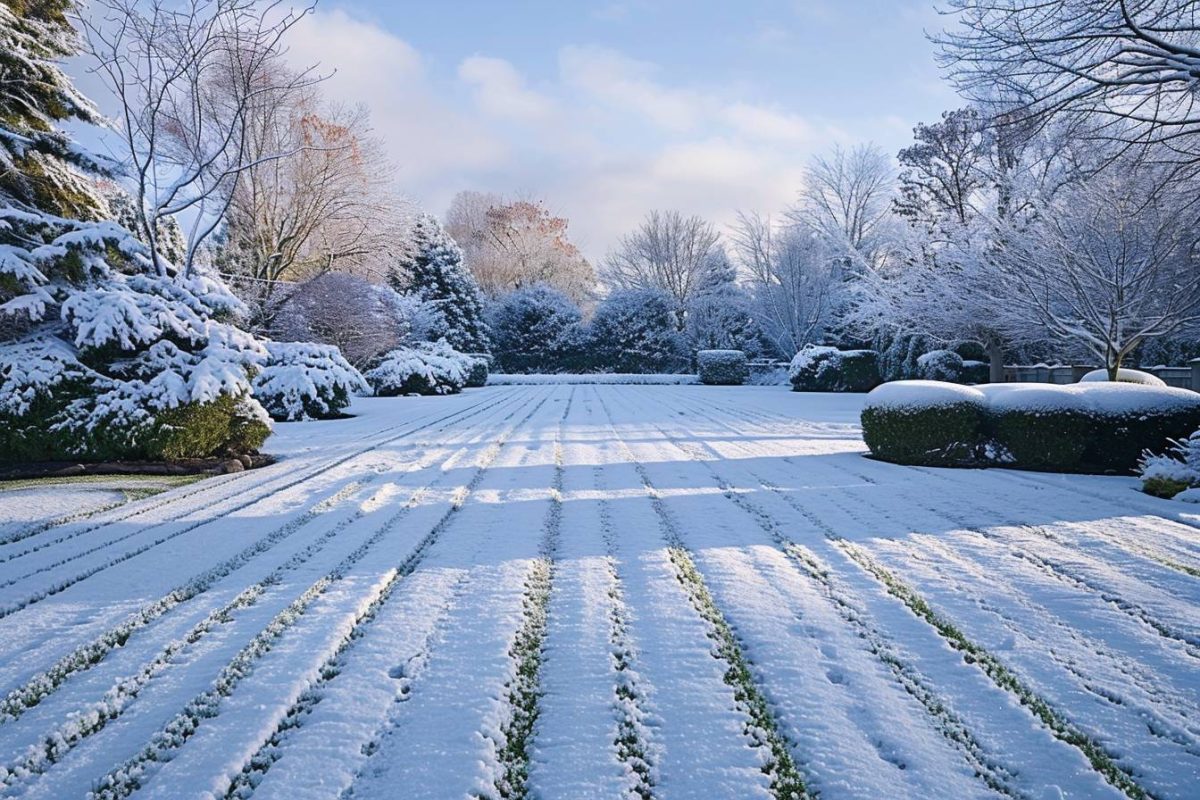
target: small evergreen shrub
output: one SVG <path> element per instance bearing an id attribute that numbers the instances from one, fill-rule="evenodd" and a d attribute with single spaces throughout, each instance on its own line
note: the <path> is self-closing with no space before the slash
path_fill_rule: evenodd
<path id="1" fill-rule="evenodd" d="M 842 351 L 835 348 L 808 345 L 796 354 L 789 367 L 789 378 L 794 391 L 845 392 L 867 392 L 879 385 L 880 379 L 877 354 L 871 350 L 856 350 Z"/>
<path id="2" fill-rule="evenodd" d="M 410 394 L 437 395 L 458 393 L 464 388 L 471 366 L 470 358 L 452 348 L 444 342 L 394 350 L 387 354 L 378 366 L 364 374 L 377 396 L 394 396 Z"/>
<path id="3" fill-rule="evenodd" d="M 465 383 L 466 388 L 480 388 L 486 385 L 489 375 L 489 363 L 486 356 L 479 354 L 468 354 L 471 360 L 469 369 Z"/>
<path id="4" fill-rule="evenodd" d="M 958 341 L 948 348 L 960 356 L 964 362 L 969 362 L 973 361 L 984 362 L 988 361 L 988 357 L 986 349 L 982 343 L 975 341 L 966 340 L 964 341 Z"/>
<path id="5" fill-rule="evenodd" d="M 954 384 L 920 381 L 901 381 L 882 385 L 869 395 L 861 415 L 864 440 L 875 457 L 898 463 L 935 466 L 956 465 L 974 462 L 982 442 L 984 419 L 986 412 L 985 399 L 981 392 Z"/>
<path id="6" fill-rule="evenodd" d="M 1146 453 L 1141 463 L 1139 474 L 1143 481 L 1143 490 L 1148 494 L 1169 499 L 1185 489 L 1200 485 L 1200 430 L 1185 438 L 1172 442 L 1167 451 L 1157 454 Z"/>
<path id="7" fill-rule="evenodd" d="M 920 379 L 928 380 L 954 382 L 962 382 L 963 368 L 964 363 L 962 357 L 952 350 L 933 350 L 922 355 L 917 358 L 917 371 Z"/>
<path id="8" fill-rule="evenodd" d="M 352 394 L 369 392 L 370 388 L 361 374 L 344 359 L 336 346 L 299 342 L 267 342 L 268 362 L 253 379 L 254 395 L 273 419 L 280 421 L 334 418 L 349 404 Z"/>
<path id="9" fill-rule="evenodd" d="M 739 350 L 701 350 L 696 354 L 700 382 L 707 385 L 743 385 L 749 376 L 748 362 L 745 353 Z"/>

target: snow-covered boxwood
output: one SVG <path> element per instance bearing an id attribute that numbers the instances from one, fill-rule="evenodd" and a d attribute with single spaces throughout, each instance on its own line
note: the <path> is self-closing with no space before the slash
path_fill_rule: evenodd
<path id="1" fill-rule="evenodd" d="M 1026 468 L 1059 471 L 1076 471 L 1082 462 L 1093 426 L 1093 419 L 1079 401 L 1079 396 L 1068 387 L 1045 384 L 997 384 L 979 387 L 987 399 L 986 435 L 994 445 L 994 457 Z"/>
<path id="2" fill-rule="evenodd" d="M 1143 489 L 1146 493 L 1165 498 L 1171 498 L 1188 488 L 1200 486 L 1200 430 L 1185 439 L 1173 442 L 1166 452 L 1155 454 L 1146 454 L 1141 463 L 1139 474 L 1143 482 Z"/>
<path id="3" fill-rule="evenodd" d="M 489 377 L 489 358 L 484 354 L 467 354 L 471 360 L 465 384 L 466 388 L 479 388 L 486 385 Z"/>
<path id="4" fill-rule="evenodd" d="M 796 354 L 789 367 L 789 378 L 794 391 L 843 392 L 867 392 L 879 385 L 880 379 L 877 353 L 871 350 L 841 350 L 831 347 L 808 345 Z"/>
<path id="5" fill-rule="evenodd" d="M 1033 384 L 1002 384 L 973 388 L 943 382 L 905 381 L 883 385 L 868 397 L 862 415 L 864 439 L 875 456 L 900 463 L 997 464 L 1033 469 L 1101 473 L 1129 473 L 1136 470 L 1145 451 L 1160 452 L 1200 428 L 1200 394 L 1180 389 L 1108 382 L 1060 386 Z"/>
<path id="6" fill-rule="evenodd" d="M 361 374 L 343 358 L 337 346 L 298 342 L 267 342 L 268 361 L 253 380 L 254 395 L 273 419 L 280 421 L 334 418 L 349 404 L 353 394 L 370 392 L 370 388 Z"/>
<path id="7" fill-rule="evenodd" d="M 925 353 L 917 358 L 917 367 L 919 378 L 926 380 L 957 382 L 962 382 L 964 362 L 959 354 L 951 350 L 939 349 Z"/>
<path id="8" fill-rule="evenodd" d="M 1118 368 L 1116 382 L 1161 387 L 1168 386 L 1165 382 L 1153 374 L 1138 370 L 1126 368 Z M 1085 374 L 1080 378 L 1081 383 L 1104 382 L 1111 382 L 1107 369 L 1096 369 Z"/>
<path id="9" fill-rule="evenodd" d="M 436 344 L 424 344 L 394 350 L 387 354 L 379 365 L 365 373 L 365 377 L 377 396 L 393 396 L 411 394 L 440 395 L 460 392 L 465 386 L 471 367 L 471 358 L 453 349 L 443 341 Z"/>
<path id="10" fill-rule="evenodd" d="M 875 457 L 899 463 L 930 465 L 951 465 L 973 462 L 980 446 L 987 399 L 976 389 L 948 383 L 918 380 L 887 383 L 875 389 L 868 395 L 861 416 L 864 440 Z"/>
<path id="11" fill-rule="evenodd" d="M 1200 394 L 1183 389 L 1114 382 L 1077 384 L 1071 388 L 1084 398 L 1093 422 L 1084 459 L 1089 471 L 1129 473 L 1136 470 L 1145 452 L 1164 452 L 1172 442 L 1184 439 L 1200 428 Z"/>
<path id="12" fill-rule="evenodd" d="M 748 377 L 749 373 L 748 363 L 745 353 L 739 350 L 702 350 L 697 352 L 698 375 L 701 383 L 709 385 L 742 385 Z"/>

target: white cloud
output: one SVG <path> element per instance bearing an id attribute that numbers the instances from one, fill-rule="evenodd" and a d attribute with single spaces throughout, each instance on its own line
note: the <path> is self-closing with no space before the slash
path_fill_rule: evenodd
<path id="1" fill-rule="evenodd" d="M 593 46 L 566 46 L 560 50 L 559 63 L 562 80 L 567 86 L 615 108 L 633 111 L 652 121 L 657 125 L 670 130 L 686 130 L 696 126 L 704 110 L 704 98 L 692 91 L 665 87 L 651 79 L 655 69 L 655 65 L 633 59 L 611 49 Z"/>
<path id="2" fill-rule="evenodd" d="M 801 116 L 766 107 L 740 102 L 727 106 L 724 110 L 724 116 L 729 125 L 739 132 L 751 138 L 787 142 L 811 141 L 816 133 L 812 125 Z"/>
<path id="3" fill-rule="evenodd" d="M 727 225 L 739 208 L 775 211 L 795 197 L 806 155 L 827 145 L 832 130 L 779 107 L 753 104 L 715 90 L 665 83 L 657 67 L 606 48 L 569 46 L 560 49 L 558 78 L 533 87 L 512 62 L 484 54 L 469 55 L 450 74 L 438 74 L 411 44 L 371 23 L 336 10 L 317 13 L 296 28 L 288 58 L 300 66 L 320 61 L 324 70 L 337 69 L 326 85 L 327 95 L 342 102 L 362 102 L 370 107 L 374 126 L 399 168 L 399 189 L 435 213 L 442 213 L 455 192 L 464 189 L 525 193 L 544 198 L 553 210 L 570 218 L 571 236 L 590 259 L 597 260 L 651 209 L 676 209 Z"/>
<path id="4" fill-rule="evenodd" d="M 552 112 L 552 104 L 549 98 L 525 86 L 524 80 L 510 62 L 503 59 L 475 55 L 466 59 L 459 65 L 458 77 L 473 88 L 476 101 L 481 110 L 492 116 L 534 122 L 545 120 Z"/>

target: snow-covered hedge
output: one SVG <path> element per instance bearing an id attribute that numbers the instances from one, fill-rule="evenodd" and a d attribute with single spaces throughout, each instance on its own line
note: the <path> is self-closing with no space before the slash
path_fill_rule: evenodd
<path id="1" fill-rule="evenodd" d="M 514 374 L 492 373 L 488 379 L 488 385 L 494 386 L 507 385 L 552 385 L 556 384 L 579 385 L 684 385 L 699 383 L 696 375 L 683 373 L 584 373 Z"/>
<path id="2" fill-rule="evenodd" d="M 72 220 L 0 205 L 0 461 L 151 459 L 198 457 L 257 448 L 270 432 L 269 419 L 251 395 L 249 372 L 262 365 L 267 353 L 256 339 L 225 322 L 244 308 L 219 280 L 197 267 L 187 276 L 150 252 L 129 231 L 114 223 Z"/>
<path id="3" fill-rule="evenodd" d="M 747 380 L 749 372 L 747 359 L 745 353 L 739 350 L 702 350 L 697 352 L 698 375 L 701 383 L 711 385 L 742 385 Z"/>
<path id="4" fill-rule="evenodd" d="M 445 342 L 395 349 L 387 354 L 379 365 L 365 373 L 365 377 L 377 396 L 393 396 L 409 394 L 440 395 L 460 392 L 466 384 L 472 365 L 470 357 L 453 349 Z"/>
<path id="5" fill-rule="evenodd" d="M 1119 383 L 1092 383 L 1069 386 L 1009 384 L 970 388 L 942 382 L 903 381 L 883 385 L 867 397 L 862 416 L 864 438 L 875 456 L 903 463 L 984 465 L 1001 464 L 1056 471 L 1111 472 L 1127 473 L 1136 469 L 1144 451 L 1162 452 L 1173 440 L 1181 440 L 1200 427 L 1200 394 L 1180 389 Z"/>
<path id="6" fill-rule="evenodd" d="M 255 377 L 253 383 L 255 397 L 276 421 L 334 418 L 350 404 L 352 394 L 369 392 L 370 388 L 361 374 L 343 358 L 337 346 L 296 342 L 266 342 L 269 357 L 267 363 Z"/>
<path id="7" fill-rule="evenodd" d="M 795 391 L 842 392 L 867 392 L 880 384 L 877 352 L 870 350 L 852 350 L 844 351 L 831 347 L 808 345 L 796 354 L 789 367 L 789 379 Z"/>
<path id="8" fill-rule="evenodd" d="M 930 351 L 921 355 L 917 359 L 917 367 L 920 378 L 926 380 L 956 382 L 962 382 L 964 366 L 964 360 L 959 354 L 951 350 L 940 349 Z"/>
<path id="9" fill-rule="evenodd" d="M 1142 371 L 1126 368 L 1119 368 L 1117 374 L 1117 382 L 1161 387 L 1168 385 L 1155 375 Z M 1082 376 L 1080 382 L 1109 382 L 1109 376 L 1106 369 L 1098 369 L 1089 372 Z"/>
<path id="10" fill-rule="evenodd" d="M 864 440 L 874 456 L 885 460 L 909 464 L 948 465 L 973 460 L 979 447 L 980 434 L 987 407 L 986 398 L 979 390 L 950 383 L 914 380 L 885 383 L 868 394 L 861 416 Z"/>

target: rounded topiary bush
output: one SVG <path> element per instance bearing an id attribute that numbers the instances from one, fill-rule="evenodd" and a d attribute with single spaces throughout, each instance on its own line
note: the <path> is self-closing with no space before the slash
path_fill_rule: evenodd
<path id="1" fill-rule="evenodd" d="M 1165 382 L 1153 374 L 1138 370 L 1119 367 L 1116 382 L 1161 387 L 1168 386 Z M 1097 383 L 1112 382 L 1106 369 L 1096 369 L 1085 374 L 1080 379 L 1080 383 Z"/>
<path id="2" fill-rule="evenodd" d="M 707 385 L 743 385 L 749 376 L 748 362 L 744 352 L 739 350 L 701 350 L 696 354 L 700 382 Z"/>
<path id="3" fill-rule="evenodd" d="M 407 348 L 399 348 L 388 353 L 379 365 L 365 373 L 365 377 L 377 396 L 395 396 L 409 394 L 440 395 L 460 392 L 465 386 L 471 367 L 470 358 L 442 342 L 437 344 L 425 344 Z"/>
<path id="4" fill-rule="evenodd" d="M 868 392 L 880 384 L 880 378 L 877 352 L 870 350 L 854 350 L 842 351 L 835 348 L 810 345 L 796 353 L 789 367 L 789 378 L 794 391 L 833 392 Z"/>
<path id="5" fill-rule="evenodd" d="M 930 465 L 957 465 L 974 462 L 982 443 L 986 405 L 985 396 L 976 389 L 949 383 L 917 380 L 886 383 L 868 394 L 861 416 L 864 440 L 874 456 L 884 460 L 907 464 Z"/>
<path id="6" fill-rule="evenodd" d="M 253 379 L 254 396 L 277 422 L 310 419 L 327 419 L 337 417 L 349 403 L 353 394 L 370 392 L 370 388 L 361 374 L 344 359 L 336 346 L 301 342 L 266 342 L 269 357 L 266 364 Z"/>
<path id="7" fill-rule="evenodd" d="M 962 382 L 964 363 L 963 358 L 954 351 L 942 349 L 943 350 L 933 350 L 918 357 L 917 362 L 918 375 L 921 379 L 935 381 Z"/>
<path id="8" fill-rule="evenodd" d="M 1089 471 L 1128 473 L 1135 471 L 1145 451 L 1162 452 L 1173 442 L 1185 439 L 1200 427 L 1200 393 L 1169 387 L 1148 386 L 1128 383 L 1098 382 L 1076 385 L 1070 388 L 1080 396 L 1088 411 L 1092 424 L 1084 459 Z"/>
<path id="9" fill-rule="evenodd" d="M 1086 409 L 1081 406 L 1077 393 L 1066 387 L 1044 384 L 1000 384 L 980 387 L 989 404 L 985 428 L 993 448 L 990 454 L 993 460 L 1029 468 L 1059 471 L 1076 471 L 1080 467 L 1094 423 Z"/>

